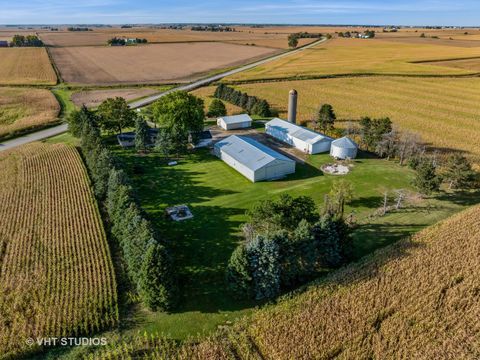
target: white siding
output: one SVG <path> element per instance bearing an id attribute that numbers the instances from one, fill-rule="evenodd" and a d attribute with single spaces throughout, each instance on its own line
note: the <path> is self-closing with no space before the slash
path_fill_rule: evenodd
<path id="1" fill-rule="evenodd" d="M 248 179 L 253 182 L 255 182 L 255 175 L 254 171 L 245 166 L 237 161 L 233 158 L 224 152 L 220 150 L 220 154 L 217 155 L 220 159 L 230 166 L 236 170 Z"/>

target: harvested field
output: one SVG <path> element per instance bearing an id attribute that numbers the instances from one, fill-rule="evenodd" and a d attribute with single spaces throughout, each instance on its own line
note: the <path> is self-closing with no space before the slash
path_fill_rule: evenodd
<path id="1" fill-rule="evenodd" d="M 109 98 L 121 97 L 128 101 L 137 99 L 142 97 L 151 95 L 159 92 L 160 91 L 155 89 L 149 88 L 134 88 L 130 89 L 112 89 L 100 90 L 82 91 L 76 92 L 72 94 L 71 99 L 75 105 L 80 106 L 84 105 L 89 108 L 93 108 L 98 106 L 105 100 Z"/>
<path id="2" fill-rule="evenodd" d="M 45 48 L 0 48 L 0 67 L 3 71 L 0 71 L 0 85 L 24 85 L 28 84 L 35 85 L 39 84 L 46 85 L 52 85 L 56 84 L 57 80 L 55 72 L 51 64 Z"/>
<path id="3" fill-rule="evenodd" d="M 288 40 L 286 35 L 285 38 L 273 39 L 255 39 L 240 40 L 228 41 L 228 43 L 244 45 L 267 47 L 273 48 L 284 49 L 288 49 Z M 313 38 L 303 38 L 298 40 L 298 47 L 304 46 L 320 39 Z"/>
<path id="4" fill-rule="evenodd" d="M 22 355 L 27 351 L 37 350 L 37 345 L 27 346 L 26 338 L 72 336 L 95 333 L 107 327 L 114 326 L 118 320 L 116 284 L 112 263 L 103 226 L 86 171 L 79 154 L 74 147 L 62 144 L 48 145 L 37 142 L 0 153 L 2 173 L 0 180 L 0 217 L 2 221 L 0 237 L 0 354 L 5 357 Z"/>
<path id="5" fill-rule="evenodd" d="M 299 105 L 298 116 L 303 121 L 312 119 L 318 106 L 323 103 L 328 103 L 333 106 L 338 119 L 358 119 L 363 116 L 380 117 L 388 116 L 400 128 L 418 133 L 427 142 L 435 147 L 465 150 L 480 163 L 480 96 L 480 78 L 415 78 L 393 77 L 363 77 L 264 83 L 248 84 L 237 86 L 241 91 L 267 99 L 273 107 L 280 110 L 280 116 L 285 117 L 289 90 L 295 88 L 299 94 L 298 101 Z M 345 126 L 346 122 L 337 121 L 337 127 Z"/>
<path id="6" fill-rule="evenodd" d="M 213 95 L 215 90 L 215 87 L 211 86 L 212 87 L 203 87 L 192 91 L 192 94 L 202 98 L 204 101 L 205 108 L 205 112 L 207 112 L 210 105 L 213 99 Z M 227 115 L 233 115 L 242 113 L 246 113 L 245 112 L 242 108 L 225 101 L 222 101 L 225 105 L 227 111 Z"/>
<path id="7" fill-rule="evenodd" d="M 476 56 L 480 56 L 480 48 L 470 48 L 434 45 L 407 44 L 377 39 L 370 40 L 360 39 L 334 39 L 325 43 L 287 57 L 276 60 L 250 70 L 230 76 L 225 80 L 238 81 L 265 79 L 277 79 L 301 76 L 335 75 L 346 74 L 368 74 L 372 73 L 385 74 L 439 75 L 469 74 L 474 72 L 463 69 L 457 69 L 446 67 L 440 67 L 424 63 L 411 63 L 415 61 L 430 61 L 442 59 L 455 59 Z"/>
<path id="8" fill-rule="evenodd" d="M 57 121 L 60 108 L 60 106 L 55 97 L 50 91 L 42 89 L 16 88 L 9 88 L 5 87 L 0 89 L 0 138 L 4 137 L 30 129 L 41 127 Z"/>
<path id="9" fill-rule="evenodd" d="M 252 46 L 246 46 L 218 43 L 194 43 L 182 44 L 176 43 L 126 47 L 89 47 L 53 48 L 52 53 L 56 64 L 64 80 L 69 83 L 86 84 L 156 83 L 180 82 L 189 81 L 214 70 L 241 64 L 276 53 L 274 49 Z"/>

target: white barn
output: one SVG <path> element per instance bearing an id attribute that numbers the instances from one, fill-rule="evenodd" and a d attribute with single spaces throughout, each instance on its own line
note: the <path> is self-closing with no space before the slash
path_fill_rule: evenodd
<path id="1" fill-rule="evenodd" d="M 221 117 L 217 119 L 217 125 L 225 130 L 231 130 L 238 129 L 247 128 L 251 127 L 252 123 L 252 121 L 251 117 L 247 114 L 242 114 L 238 115 L 228 116 Z"/>
<path id="2" fill-rule="evenodd" d="M 295 161 L 248 137 L 232 135 L 218 142 L 214 146 L 214 152 L 219 158 L 253 182 L 283 178 L 287 175 L 295 172 Z"/>
<path id="3" fill-rule="evenodd" d="M 332 142 L 330 151 L 330 155 L 335 158 L 340 159 L 345 159 L 349 158 L 352 159 L 357 156 L 358 146 L 355 142 L 348 137 L 344 137 L 340 138 L 333 141 Z"/>
<path id="4" fill-rule="evenodd" d="M 265 124 L 266 133 L 271 136 L 281 141 L 297 148 L 305 153 L 312 154 L 327 152 L 330 150 L 330 146 L 333 139 L 327 136 L 306 128 L 284 120 L 277 118 L 275 118 Z"/>

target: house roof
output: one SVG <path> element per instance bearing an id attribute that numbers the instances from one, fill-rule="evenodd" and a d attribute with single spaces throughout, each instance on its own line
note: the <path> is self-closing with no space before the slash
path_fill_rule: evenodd
<path id="1" fill-rule="evenodd" d="M 251 117 L 247 114 L 239 114 L 241 115 L 225 116 L 218 118 L 221 119 L 227 124 L 231 124 L 247 122 L 247 121 L 250 122 L 252 121 Z"/>
<path id="2" fill-rule="evenodd" d="M 352 149 L 357 149 L 358 147 L 358 145 L 352 140 L 348 137 L 343 137 L 335 140 L 332 142 L 332 146 L 335 146 L 343 148 Z"/>
<path id="3" fill-rule="evenodd" d="M 215 147 L 220 149 L 227 154 L 245 166 L 254 171 L 263 167 L 274 161 L 278 160 L 288 162 L 293 162 L 295 161 L 281 154 L 251 138 L 243 136 L 232 135 L 216 143 Z"/>
<path id="4" fill-rule="evenodd" d="M 333 139 L 325 135 L 306 128 L 292 123 L 278 118 L 275 118 L 268 122 L 267 122 L 266 126 L 273 127 L 283 132 L 287 133 L 291 136 L 298 139 L 310 144 L 313 144 L 327 140 L 330 141 Z"/>

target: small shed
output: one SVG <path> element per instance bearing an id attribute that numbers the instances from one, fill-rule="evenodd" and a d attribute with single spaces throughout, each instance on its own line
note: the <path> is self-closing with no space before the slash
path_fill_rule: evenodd
<path id="1" fill-rule="evenodd" d="M 214 153 L 227 164 L 239 172 L 251 181 L 254 182 L 265 180 L 272 180 L 282 178 L 295 172 L 295 161 L 281 154 L 249 137 L 232 135 L 218 142 L 214 146 Z"/>
<path id="2" fill-rule="evenodd" d="M 335 140 L 331 144 L 330 155 L 335 158 L 340 159 L 345 159 L 349 158 L 351 159 L 356 158 L 358 149 L 358 145 L 350 138 L 346 136 Z"/>
<path id="3" fill-rule="evenodd" d="M 8 41 L 0 40 L 0 47 L 8 47 L 9 45 Z"/>
<path id="4" fill-rule="evenodd" d="M 325 135 L 287 121 L 277 118 L 275 118 L 265 124 L 265 132 L 269 135 L 302 151 L 308 154 L 315 154 L 329 151 L 331 143 L 333 139 Z"/>
<path id="5" fill-rule="evenodd" d="M 213 138 L 211 133 L 210 130 L 205 130 L 197 134 L 197 140 L 195 144 L 192 144 L 194 148 L 202 148 L 211 146 L 213 142 Z"/>
<path id="6" fill-rule="evenodd" d="M 228 116 L 221 117 L 217 119 L 217 125 L 223 129 L 226 130 L 230 130 L 247 128 L 251 127 L 252 123 L 252 121 L 251 117 L 247 114 L 242 114 L 238 115 Z"/>

